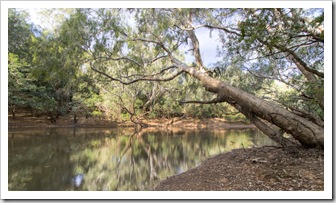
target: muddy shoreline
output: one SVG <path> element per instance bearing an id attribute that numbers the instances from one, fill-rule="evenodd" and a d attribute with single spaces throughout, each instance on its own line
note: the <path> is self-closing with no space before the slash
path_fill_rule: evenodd
<path id="1" fill-rule="evenodd" d="M 56 123 L 51 123 L 48 119 L 44 117 L 40 117 L 18 116 L 14 119 L 10 116 L 8 118 L 8 125 L 9 129 L 14 128 L 44 128 L 67 127 L 89 127 L 102 128 L 125 127 L 135 127 L 136 125 L 129 121 L 120 122 L 107 120 L 88 118 L 90 119 L 83 118 L 79 118 L 78 123 L 74 123 L 72 118 L 68 116 L 58 118 Z M 252 124 L 241 122 L 229 122 L 224 119 L 218 118 L 203 119 L 187 118 L 182 119 L 180 118 L 162 118 L 158 119 L 144 119 L 140 121 L 147 127 L 145 128 L 175 129 L 173 128 L 184 129 L 242 129 L 257 128 Z"/>

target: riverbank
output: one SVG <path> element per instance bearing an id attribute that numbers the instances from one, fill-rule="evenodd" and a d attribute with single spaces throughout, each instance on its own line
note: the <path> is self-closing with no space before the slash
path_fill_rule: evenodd
<path id="1" fill-rule="evenodd" d="M 17 115 L 14 120 L 12 116 L 8 116 L 8 124 L 9 128 L 25 128 L 30 127 L 39 128 L 62 127 L 108 127 L 106 128 L 115 127 L 133 127 L 136 125 L 130 121 L 120 122 L 107 120 L 95 118 L 88 118 L 82 117 L 78 118 L 77 123 L 74 123 L 73 118 L 74 117 L 68 116 L 59 117 L 56 121 L 56 123 L 52 123 L 44 116 L 39 117 L 27 116 L 23 114 Z M 171 129 L 175 128 L 190 129 L 204 129 L 208 128 L 215 129 L 242 129 L 255 128 L 254 124 L 250 124 L 242 122 L 229 122 L 224 119 L 220 118 L 199 119 L 191 118 L 161 118 L 157 119 L 144 119 L 140 121 L 147 127 L 151 128 Z"/>
<path id="2" fill-rule="evenodd" d="M 153 190 L 160 191 L 324 191 L 324 155 L 323 150 L 298 148 L 292 149 L 286 149 L 275 147 L 259 147 L 261 148 L 240 149 L 236 149 L 230 152 L 218 155 L 208 159 L 199 166 L 177 175 L 168 178 L 160 182 Z"/>

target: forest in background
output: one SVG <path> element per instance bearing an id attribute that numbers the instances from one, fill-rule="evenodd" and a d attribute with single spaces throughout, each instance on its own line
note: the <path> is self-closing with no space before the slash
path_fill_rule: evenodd
<path id="1" fill-rule="evenodd" d="M 48 116 L 51 122 L 55 122 L 61 116 L 70 115 L 74 117 L 93 117 L 115 121 L 130 120 L 137 122 L 144 118 L 161 118 L 182 117 L 205 118 L 224 118 L 230 121 L 249 120 L 274 140 L 283 145 L 292 145 L 284 136 L 284 131 L 306 146 L 323 146 L 324 106 L 324 9 L 292 9 L 280 8 L 278 9 L 45 9 L 40 11 L 46 23 L 50 24 L 47 28 L 30 22 L 28 12 L 20 9 L 9 9 L 8 20 L 8 90 L 9 114 L 14 118 L 17 111 L 23 109 L 30 112 L 31 116 Z M 210 39 L 213 32 L 219 32 L 220 41 L 217 46 L 217 55 L 222 59 L 206 67 L 203 62 L 196 33 L 196 29 L 205 29 Z M 185 63 L 186 54 L 192 54 L 195 60 L 191 63 Z"/>

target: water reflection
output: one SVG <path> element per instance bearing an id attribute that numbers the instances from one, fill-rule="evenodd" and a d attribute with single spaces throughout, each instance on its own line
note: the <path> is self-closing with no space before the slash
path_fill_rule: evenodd
<path id="1" fill-rule="evenodd" d="M 95 191 L 104 190 L 149 190 L 159 182 L 172 175 L 181 173 L 200 164 L 204 160 L 219 153 L 227 152 L 235 148 L 269 145 L 274 145 L 274 143 L 257 130 L 185 131 L 149 131 L 138 133 L 134 133 L 129 129 L 56 129 L 34 130 L 9 130 L 9 190 L 91 190 Z"/>
<path id="2" fill-rule="evenodd" d="M 73 186 L 77 188 L 81 186 L 84 180 L 84 175 L 82 174 L 77 174 L 77 176 L 76 174 L 72 180 Z"/>

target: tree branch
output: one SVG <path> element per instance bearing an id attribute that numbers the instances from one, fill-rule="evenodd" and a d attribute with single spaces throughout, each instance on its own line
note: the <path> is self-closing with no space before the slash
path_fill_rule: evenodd
<path id="1" fill-rule="evenodd" d="M 296 145 L 295 143 L 284 137 L 283 136 L 284 133 L 283 130 L 273 125 L 272 124 L 268 125 L 257 117 L 254 113 L 249 110 L 248 110 L 237 104 L 232 104 L 233 106 L 245 116 L 259 129 L 266 135 L 270 138 L 284 147 L 292 147 Z"/>
<path id="2" fill-rule="evenodd" d="M 284 137 L 283 136 L 284 132 L 280 129 L 275 130 L 275 129 L 263 122 L 259 119 L 253 115 L 249 116 L 250 115 L 246 116 L 252 121 L 254 125 L 255 125 L 264 133 L 270 138 L 278 143 L 284 147 L 292 147 L 296 145 L 295 143 Z M 273 127 L 275 127 L 274 125 Z"/>
<path id="3" fill-rule="evenodd" d="M 289 35 L 289 39 L 298 38 L 307 38 L 312 37 L 315 41 L 312 42 L 316 43 L 314 42 L 319 42 L 324 43 L 324 40 L 310 33 L 308 34 L 304 34 L 292 35 L 292 33 L 284 33 Z"/>
<path id="4" fill-rule="evenodd" d="M 307 64 L 298 57 L 293 51 L 289 50 L 288 50 L 290 54 L 288 57 L 301 71 L 306 77 L 310 82 L 315 81 L 315 80 L 313 77 L 309 76 L 310 75 L 304 72 L 306 71 L 310 73 L 314 74 L 320 77 L 320 78 L 324 78 L 324 73 L 318 71 L 313 69 L 309 68 Z"/>
<path id="5" fill-rule="evenodd" d="M 193 47 L 193 51 L 197 66 L 201 69 L 199 70 L 204 70 L 204 67 L 201 55 L 200 53 L 199 42 L 195 33 L 193 30 L 188 30 L 190 31 L 187 31 L 192 42 Z"/>
<path id="6" fill-rule="evenodd" d="M 288 108 L 294 113 L 295 113 L 295 114 L 308 119 L 309 120 L 313 122 L 321 127 L 324 127 L 324 122 L 321 120 L 310 114 L 303 110 L 295 108 L 289 105 L 287 105 L 281 102 L 278 103 L 280 103 L 284 106 Z"/>
<path id="7" fill-rule="evenodd" d="M 204 25 L 193 26 L 189 28 L 187 28 L 176 25 L 175 26 L 180 29 L 183 30 L 187 31 L 194 30 L 205 27 L 206 28 L 215 29 L 222 30 L 228 33 L 234 34 L 238 36 L 241 36 L 241 34 L 237 32 L 227 29 L 229 28 L 219 26 L 215 26 L 206 24 L 202 24 Z"/>
<path id="8" fill-rule="evenodd" d="M 324 78 L 324 73 L 318 71 L 311 68 L 302 60 L 300 58 L 295 52 L 288 48 L 277 44 L 272 45 L 258 37 L 257 40 L 263 44 L 267 45 L 268 46 L 274 47 L 281 51 L 285 52 L 289 54 L 288 57 L 291 61 L 293 61 L 303 74 L 304 74 L 308 81 L 313 81 L 315 80 L 312 75 L 310 75 L 311 73 L 316 75 L 322 78 Z"/>
<path id="9" fill-rule="evenodd" d="M 158 45 L 162 47 L 161 48 L 165 50 L 168 54 L 168 56 L 172 55 L 172 54 L 167 47 L 165 47 L 163 43 L 160 41 L 151 40 L 142 38 L 132 38 L 129 40 L 134 41 L 140 41 L 144 42 L 153 43 Z"/>
<path id="10" fill-rule="evenodd" d="M 218 97 L 214 99 L 209 101 L 201 101 L 197 100 L 185 101 L 179 101 L 180 104 L 197 103 L 198 104 L 214 104 L 224 102 L 226 101 L 222 98 Z"/>
<path id="11" fill-rule="evenodd" d="M 171 77 L 163 78 L 153 78 L 154 75 L 157 75 L 166 70 L 167 70 L 167 68 L 163 70 L 162 70 L 158 73 L 152 75 L 146 76 L 145 76 L 142 78 L 135 79 L 130 81 L 124 81 L 118 78 L 113 77 L 106 73 L 99 70 L 95 68 L 90 64 L 91 69 L 96 72 L 107 77 L 108 78 L 113 81 L 116 81 L 125 85 L 129 85 L 140 81 L 158 81 L 156 82 L 163 81 L 168 81 L 172 80 L 185 71 L 181 70 L 177 72 L 177 73 L 170 76 Z"/>
<path id="12" fill-rule="evenodd" d="M 132 62 L 136 64 L 141 67 L 143 67 L 143 65 L 133 59 L 132 59 L 128 57 L 122 56 L 124 57 L 114 58 L 110 56 L 105 57 L 101 56 L 102 57 L 96 57 L 94 58 L 95 60 L 98 59 L 115 60 L 113 61 L 126 60 Z"/>
<path id="13" fill-rule="evenodd" d="M 152 74 L 153 75 L 145 75 L 135 74 L 128 76 L 124 76 L 124 78 L 139 77 L 144 77 L 142 78 L 148 77 L 146 78 L 151 77 L 153 77 L 160 74 L 164 73 L 164 72 L 174 68 L 178 68 L 174 65 L 172 65 L 168 67 L 161 70 L 160 72 Z"/>
<path id="14" fill-rule="evenodd" d="M 163 55 L 161 56 L 160 56 L 150 60 L 148 63 L 150 64 L 158 60 L 169 56 L 167 55 Z"/>

